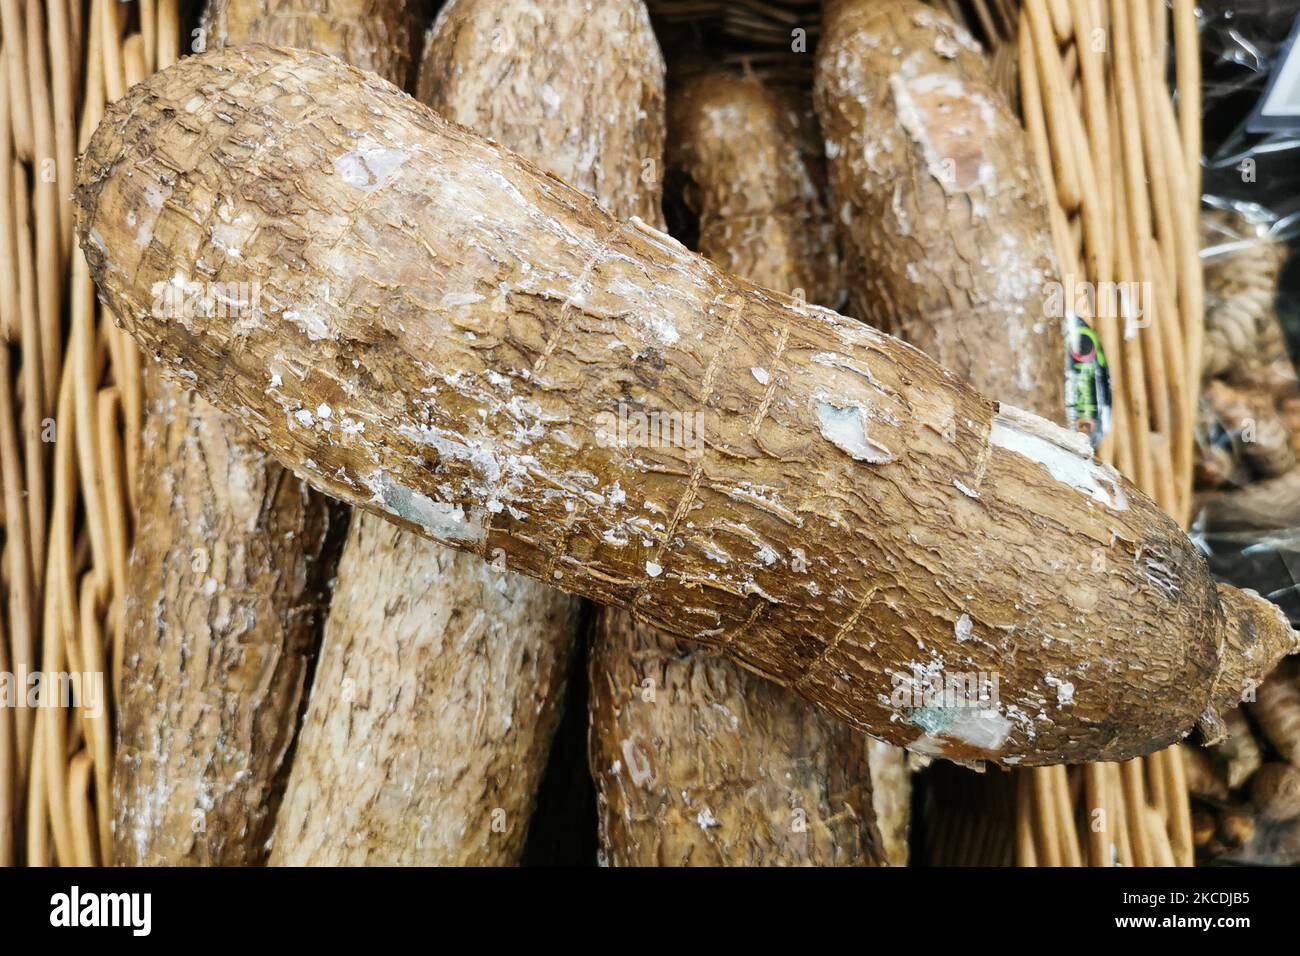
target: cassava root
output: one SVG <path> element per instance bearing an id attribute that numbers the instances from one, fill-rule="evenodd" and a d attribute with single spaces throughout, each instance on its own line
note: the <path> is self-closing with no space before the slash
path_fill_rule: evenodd
<path id="1" fill-rule="evenodd" d="M 599 787 L 602 860 L 615 865 L 771 866 L 776 865 L 881 865 L 886 857 L 874 814 L 867 738 L 837 721 L 816 713 L 789 691 L 750 674 L 714 649 L 681 643 L 619 610 L 603 615 L 593 640 L 591 707 L 591 766 Z"/>
<path id="2" fill-rule="evenodd" d="M 887 855 L 874 816 L 875 790 L 867 738 L 707 646 L 678 641 L 634 620 L 627 610 L 606 608 L 598 621 L 591 654 L 591 768 L 598 786 L 602 860 L 616 865 L 880 865 Z M 836 287 L 833 234 L 800 153 L 797 133 L 779 99 L 759 82 L 706 72 L 681 83 L 670 92 L 670 174 L 685 181 L 685 202 L 699 217 L 699 250 L 711 260 L 762 285 L 784 291 L 802 289 L 817 302 L 832 296 Z M 890 861 L 906 862 L 905 825 L 895 819 L 905 796 L 892 805 Z M 906 793 L 907 777 L 890 775 L 887 785 Z"/>
<path id="3" fill-rule="evenodd" d="M 558 716 L 577 611 L 572 599 L 558 601 L 533 581 L 503 572 L 468 555 L 416 538 L 424 550 L 416 551 L 409 533 L 371 515 L 356 514 L 342 558 L 312 694 L 275 831 L 271 865 L 513 865 L 520 859 L 537 784 Z"/>
<path id="4" fill-rule="evenodd" d="M 826 6 L 825 35 L 817 55 L 815 101 L 826 135 L 830 185 L 857 315 L 917 346 L 986 395 L 1059 423 L 1065 419 L 1063 321 L 1047 316 L 1048 292 L 1059 278 L 1047 205 L 1032 165 L 1024 161 L 1030 145 L 987 62 L 969 35 L 943 12 L 912 0 L 837 0 Z M 1018 790 L 990 776 L 968 781 L 943 776 L 931 778 L 966 805 L 971 817 L 985 816 L 973 832 L 1014 832 L 1014 826 L 997 826 L 997 814 L 1013 804 L 999 799 Z M 965 830 L 944 809 L 930 842 L 947 843 L 949 833 Z M 977 855 L 998 859 L 1011 852 L 1010 843 L 982 843 Z M 953 853 L 952 848 L 935 846 L 935 854 Z"/>
<path id="5" fill-rule="evenodd" d="M 358 515 L 343 556 L 324 640 L 323 656 L 286 795 L 271 862 L 297 865 L 330 863 L 511 865 L 520 862 L 537 790 L 560 716 L 576 633 L 577 600 L 551 587 L 477 560 L 367 514 Z M 585 0 L 553 0 L 544 7 L 533 0 L 457 0 L 444 6 L 426 41 L 418 78 L 419 99 L 444 116 L 544 163 L 620 217 L 649 214 L 658 204 L 658 189 L 643 182 L 641 157 L 662 154 L 663 80 L 659 51 L 640 0 L 611 0 L 593 14 Z M 363 772 L 353 769 L 359 747 L 371 755 Z"/>
<path id="6" fill-rule="evenodd" d="M 1060 283 L 1047 207 L 1029 155 L 1029 141 L 971 37 L 944 13 L 916 0 L 834 0 L 826 5 L 816 64 L 816 104 L 825 136 L 835 221 L 842 237 L 853 314 L 910 342 L 986 394 L 1058 422 L 1064 416 L 1065 354 L 1061 315 L 1049 316 L 1050 291 Z"/>
<path id="7" fill-rule="evenodd" d="M 335 554 L 326 553 L 329 504 L 255 445 L 240 425 L 187 388 L 150 369 L 144 379 L 146 420 L 139 486 L 139 517 L 125 601 L 126 620 L 114 780 L 114 855 L 119 863 L 144 865 L 188 863 L 234 865 L 262 863 L 288 773 L 288 764 L 318 638 L 324 587 Z M 338 54 L 404 85 L 409 68 L 412 15 L 405 0 L 212 0 L 204 12 L 204 36 L 212 48 L 255 42 L 291 43 Z M 159 304 L 180 313 L 196 300 L 228 310 L 248 306 L 249 288 L 181 284 L 160 291 Z"/>
<path id="8" fill-rule="evenodd" d="M 358 68 L 376 74 L 405 89 L 414 78 L 414 61 L 420 30 L 420 3 L 409 0 L 209 0 L 201 21 L 201 30 L 209 47 L 258 43 L 312 50 L 331 54 Z"/>
<path id="9" fill-rule="evenodd" d="M 443 120 L 389 84 L 313 53 L 252 47 L 189 58 L 140 84 L 107 113 L 82 160 L 77 191 L 78 234 L 105 303 L 153 356 L 243 423 L 285 463 L 328 493 L 487 559 L 500 550 L 511 569 L 634 613 L 675 636 L 711 644 L 870 734 L 935 755 L 1027 765 L 1125 759 L 1169 745 L 1196 726 L 1215 736 L 1221 714 L 1297 642 L 1276 608 L 1254 595 L 1215 585 L 1186 534 L 1123 478 L 1093 458 L 1085 440 L 1027 412 L 991 402 L 914 348 L 842 317 L 726 275 L 644 223 L 618 224 L 589 199 L 515 155 Z M 214 281 L 261 282 L 263 308 L 246 321 L 201 314 L 174 321 L 150 313 L 158 287 L 197 274 Z M 646 437 L 638 416 L 665 410 L 702 416 L 704 449 Z M 211 241 L 214 225 L 240 229 L 238 259 Z"/>

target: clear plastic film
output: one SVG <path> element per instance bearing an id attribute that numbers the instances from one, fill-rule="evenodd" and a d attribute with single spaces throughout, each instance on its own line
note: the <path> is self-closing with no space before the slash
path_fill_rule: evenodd
<path id="1" fill-rule="evenodd" d="M 1206 290 L 1205 372 L 1197 431 L 1197 485 L 1199 510 L 1192 532 L 1220 578 L 1269 596 L 1300 623 L 1300 472 L 1296 471 L 1300 439 L 1300 384 L 1293 359 L 1300 336 L 1300 263 L 1291 256 L 1300 234 L 1300 132 L 1249 133 L 1246 125 L 1285 49 L 1300 0 L 1235 0 L 1202 4 L 1203 100 L 1205 145 L 1202 250 Z"/>
<path id="2" fill-rule="evenodd" d="M 1300 115 L 1294 128 L 1256 132 L 1251 119 L 1289 53 L 1300 0 L 1207 0 L 1200 5 L 1204 153 L 1201 253 L 1205 274 L 1205 363 L 1197 428 L 1196 515 L 1191 533 L 1217 578 L 1256 591 L 1276 602 L 1295 624 L 1300 624 L 1300 380 L 1295 359 L 1300 349 L 1300 183 Z M 1201 863 L 1300 865 L 1300 669 L 1292 658 L 1259 688 L 1247 688 L 1245 705 L 1234 718 L 1227 743 L 1189 756 L 1195 839 Z"/>

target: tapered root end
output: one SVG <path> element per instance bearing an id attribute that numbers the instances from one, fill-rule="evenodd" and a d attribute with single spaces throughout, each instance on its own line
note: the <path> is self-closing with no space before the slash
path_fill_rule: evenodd
<path id="1" fill-rule="evenodd" d="M 1300 637 L 1277 606 L 1249 590 L 1241 590 L 1221 584 L 1218 588 L 1225 619 L 1219 655 L 1220 670 L 1206 711 L 1197 724 L 1207 742 L 1217 736 L 1216 728 L 1222 724 L 1218 716 L 1235 707 L 1248 697 L 1284 656 L 1300 652 Z"/>

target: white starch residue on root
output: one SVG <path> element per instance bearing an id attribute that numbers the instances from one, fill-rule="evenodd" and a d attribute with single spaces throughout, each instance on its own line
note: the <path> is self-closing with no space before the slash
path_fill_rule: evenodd
<path id="1" fill-rule="evenodd" d="M 839 406 L 826 401 L 817 401 L 816 411 L 822 436 L 856 460 L 877 464 L 893 461 L 895 457 L 889 449 L 870 438 L 866 432 L 866 411 L 857 405 Z"/>
<path id="2" fill-rule="evenodd" d="M 1112 510 L 1125 510 L 1128 504 L 1119 475 L 1111 468 L 1096 460 L 1086 437 L 1081 434 L 1069 432 L 1043 419 L 1011 406 L 1001 405 L 992 425 L 990 443 L 1036 462 L 1045 468 L 1054 479 L 1088 495 L 1092 500 Z"/>

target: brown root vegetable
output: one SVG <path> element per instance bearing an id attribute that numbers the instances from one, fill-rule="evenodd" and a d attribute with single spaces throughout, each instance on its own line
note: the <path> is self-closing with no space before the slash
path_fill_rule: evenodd
<path id="1" fill-rule="evenodd" d="M 1246 784 L 1263 763 L 1263 756 L 1260 745 L 1256 739 L 1246 716 L 1240 709 L 1225 715 L 1224 720 L 1227 737 L 1209 751 L 1229 790 L 1234 791 Z"/>
<path id="2" fill-rule="evenodd" d="M 1197 525 L 1205 530 L 1223 533 L 1289 529 L 1300 522 L 1300 469 L 1294 469 L 1276 478 L 1254 482 L 1237 489 L 1207 498 L 1198 510 Z"/>
<path id="3" fill-rule="evenodd" d="M 1284 760 L 1296 766 L 1300 766 L 1300 684 L 1291 670 L 1280 669 L 1262 682 L 1256 691 L 1257 697 L 1250 707 L 1251 713 L 1270 742 Z"/>
<path id="4" fill-rule="evenodd" d="M 620 219 L 638 216 L 648 223 L 659 223 L 664 136 L 664 62 L 643 3 L 638 0 L 610 0 L 597 4 L 565 0 L 450 0 L 442 9 L 425 48 L 417 97 L 449 118 L 512 149 L 589 196 Z"/>
<path id="5" fill-rule="evenodd" d="M 675 641 L 620 610 L 604 610 L 594 637 L 591 664 L 591 764 L 598 790 L 603 861 L 618 865 L 873 865 L 885 858 L 873 818 L 873 789 L 867 739 L 790 692 L 750 673 L 712 648 Z M 785 291 L 806 287 L 815 300 L 835 293 L 833 241 L 813 185 L 799 157 L 797 136 L 777 98 L 756 81 L 705 73 L 685 81 L 670 98 L 670 171 L 686 180 L 686 201 L 700 218 L 699 249 L 713 261 L 760 284 Z"/>
<path id="6" fill-rule="evenodd" d="M 1273 604 L 1210 580 L 1204 561 L 1178 525 L 1111 468 L 1093 459 L 1086 441 L 1026 412 L 990 401 L 916 349 L 866 326 L 726 275 L 644 223 L 620 224 L 588 198 L 508 151 L 447 122 L 388 84 L 313 53 L 252 47 L 189 58 L 139 85 L 109 111 L 82 159 L 77 194 L 79 236 L 105 303 L 154 356 L 248 426 L 268 450 L 328 493 L 485 558 L 504 551 L 508 568 L 635 614 L 675 636 L 706 642 L 869 733 L 931 754 L 1029 765 L 1124 759 L 1165 747 L 1198 725 L 1212 734 L 1246 687 L 1297 643 Z M 259 280 L 275 290 L 254 319 L 234 323 L 202 314 L 171 322 L 149 314 L 155 286 L 192 273 L 200 259 L 217 280 Z M 628 429 L 665 428 L 664 411 L 701 416 L 704 446 L 661 440 L 630 450 Z M 225 212 L 256 224 L 236 260 L 211 244 L 208 226 Z M 262 175 L 243 175 L 252 155 Z M 686 421 L 667 420 L 679 439 Z"/>
<path id="7" fill-rule="evenodd" d="M 146 406 L 138 517 L 127 587 L 122 689 L 118 702 L 118 737 L 114 773 L 114 860 L 121 865 L 248 865 L 263 862 L 282 790 L 316 640 L 328 562 L 322 561 L 328 521 L 327 502 L 272 459 L 244 430 L 181 384 L 159 381 L 161 370 L 151 366 L 145 371 Z"/>
<path id="8" fill-rule="evenodd" d="M 150 417 L 140 472 L 138 524 L 125 601 L 126 621 L 114 780 L 114 857 L 126 864 L 252 864 L 262 862 L 288 772 L 286 758 L 295 736 L 324 596 L 318 576 L 327 524 L 324 502 L 253 443 L 240 425 L 193 393 L 153 372 L 145 376 L 145 405 Z M 414 18 L 404 0 L 211 0 L 205 14 L 204 41 L 215 48 L 259 41 L 307 46 L 343 56 L 400 84 L 406 80 Z M 255 309 L 263 289 L 245 284 L 226 285 L 197 270 L 186 282 L 158 288 L 152 308 L 175 319 L 196 308 L 235 318 Z M 209 237 L 223 255 L 236 256 L 250 220 L 233 218 L 212 222 Z"/>
<path id="9" fill-rule="evenodd" d="M 910 861 L 912 779 L 911 767 L 906 751 L 884 741 L 872 738 L 868 742 L 868 760 L 872 790 L 872 804 L 885 862 L 890 866 L 908 866 Z"/>
<path id="10" fill-rule="evenodd" d="M 204 42 L 211 48 L 258 43 L 311 50 L 331 54 L 356 67 L 382 77 L 405 89 L 415 77 L 413 68 L 422 18 L 418 0 L 208 0 L 200 25 Z"/>
<path id="11" fill-rule="evenodd" d="M 1194 796 L 1220 801 L 1227 800 L 1229 796 L 1229 788 L 1226 781 L 1226 775 L 1211 757 L 1208 749 L 1188 748 L 1182 750 L 1188 792 Z"/>
<path id="12" fill-rule="evenodd" d="M 1205 376 L 1227 375 L 1240 382 L 1261 381 L 1261 372 L 1270 369 L 1278 359 L 1286 360 L 1286 348 L 1276 307 L 1281 272 L 1288 256 L 1288 245 L 1267 234 L 1262 226 L 1231 210 L 1207 210 L 1201 219 L 1204 246 L 1205 312 L 1204 367 Z"/>
<path id="13" fill-rule="evenodd" d="M 1209 846 L 1215 835 L 1217 827 L 1217 819 L 1213 811 L 1205 806 L 1197 804 L 1192 807 L 1191 818 L 1192 822 L 1193 844 L 1198 850 Z"/>
<path id="14" fill-rule="evenodd" d="M 342 559 L 321 657 L 288 788 L 277 822 L 271 862 L 276 865 L 510 865 L 520 858 L 536 788 L 559 713 L 577 611 L 572 598 L 557 602 L 548 589 L 469 556 L 418 538 L 373 515 L 357 515 Z"/>
<path id="15" fill-rule="evenodd" d="M 851 304 L 856 315 L 909 341 L 985 393 L 1059 422 L 1064 413 L 1064 345 L 1060 310 L 1051 316 L 1052 289 L 1060 287 L 1047 210 L 1029 155 L 1027 137 L 970 36 L 944 14 L 916 0 L 834 0 L 826 5 L 816 68 L 816 101 L 826 141 L 834 215 L 843 241 Z"/>
<path id="16" fill-rule="evenodd" d="M 784 689 L 748 673 L 710 648 L 692 648 L 635 621 L 623 610 L 602 614 L 593 645 L 591 703 L 592 768 L 599 787 L 602 861 L 613 865 L 880 865 L 885 855 L 875 821 L 865 739 L 837 721 L 804 717 L 807 706 Z"/>
<path id="17" fill-rule="evenodd" d="M 292 865 L 349 863 L 510 865 L 519 862 L 536 795 L 560 714 L 576 631 L 577 600 L 555 589 L 453 552 L 415 533 L 384 529 L 382 519 L 369 515 L 356 520 L 341 563 L 325 636 L 321 675 L 315 684 L 286 797 L 272 862 Z M 641 180 L 641 155 L 658 157 L 663 137 L 663 63 L 640 0 L 607 1 L 594 16 L 584 0 L 556 0 L 543 11 L 533 0 L 459 0 L 444 7 L 428 37 L 418 80 L 421 99 L 442 114 L 583 182 L 614 215 L 647 214 L 658 202 L 658 188 Z M 347 676 L 366 682 L 365 695 L 358 694 Z M 456 637 L 477 620 L 474 639 Z M 595 90 L 616 91 L 596 104 Z"/>
<path id="18" fill-rule="evenodd" d="M 1265 819 L 1275 822 L 1287 821 L 1300 817 L 1300 768 L 1284 762 L 1274 762 L 1263 765 L 1251 780 L 1252 801 Z"/>
<path id="19" fill-rule="evenodd" d="M 1252 473 L 1242 460 L 1232 439 L 1222 428 L 1222 422 L 1203 395 L 1198 405 L 1195 429 L 1194 487 L 1203 492 L 1241 486 L 1252 481 Z M 1198 507 L 1193 513 L 1200 513 Z"/>
<path id="20" fill-rule="evenodd" d="M 1257 388 L 1232 386 L 1222 380 L 1213 380 L 1205 389 L 1203 399 L 1208 411 L 1231 438 L 1234 451 L 1255 475 L 1266 478 L 1281 476 L 1296 466 L 1296 455 L 1293 449 L 1290 431 L 1277 412 L 1273 394 Z"/>
<path id="21" fill-rule="evenodd" d="M 780 97 L 759 81 L 711 71 L 689 78 L 675 91 L 671 100 L 669 170 L 682 174 L 684 200 L 699 219 L 698 250 L 727 272 L 742 276 L 762 286 L 794 294 L 818 304 L 834 303 L 838 289 L 838 260 L 833 227 L 800 148 L 801 133 Z"/>
<path id="22" fill-rule="evenodd" d="M 819 50 L 816 99 L 826 132 L 831 182 L 859 313 L 962 374 L 986 394 L 1059 422 L 1064 415 L 1062 321 L 1046 317 L 1048 293 L 1057 276 L 1047 208 L 1029 162 L 1027 140 L 995 77 L 969 36 L 943 14 L 911 0 L 839 0 L 828 5 L 827 46 Z M 982 833 L 999 828 L 993 808 L 1009 806 L 998 798 L 1015 789 L 1005 781 L 983 776 L 948 788 L 969 793 L 963 814 L 932 813 L 925 844 L 933 859 L 1003 859 L 1011 848 L 984 840 Z"/>
<path id="23" fill-rule="evenodd" d="M 1215 842 L 1212 846 L 1212 855 L 1220 855 L 1234 852 L 1245 847 L 1255 839 L 1257 828 L 1252 809 L 1245 807 L 1231 807 L 1223 810 L 1219 816 Z"/>

